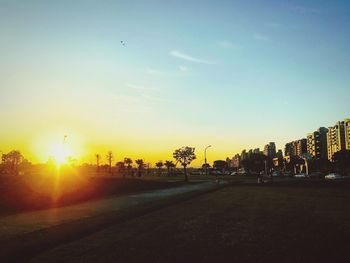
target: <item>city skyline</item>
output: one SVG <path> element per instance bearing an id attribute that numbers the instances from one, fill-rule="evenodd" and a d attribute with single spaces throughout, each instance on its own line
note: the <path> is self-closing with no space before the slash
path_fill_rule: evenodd
<path id="1" fill-rule="evenodd" d="M 322 126 L 327 127 L 349 116 L 348 100 L 350 96 L 349 77 L 350 56 L 346 49 L 350 43 L 350 3 L 319 1 L 273 1 L 266 3 L 238 1 L 224 1 L 219 5 L 204 0 L 199 6 L 194 0 L 183 4 L 141 1 L 99 3 L 95 1 L 61 1 L 53 4 L 43 1 L 0 1 L 0 26 L 3 40 L 0 44 L 0 94 L 0 118 L 2 122 L 0 133 L 0 150 L 4 152 L 17 148 L 33 162 L 45 162 L 67 133 L 72 155 L 82 162 L 90 162 L 95 153 L 105 154 L 111 149 L 118 160 L 126 157 L 143 158 L 150 162 L 171 158 L 173 150 L 186 145 L 195 147 L 198 157 L 193 165 L 200 166 L 202 152 L 207 145 L 213 145 L 208 156 L 209 161 L 231 157 L 245 149 L 260 147 L 271 141 L 276 142 L 276 149 L 284 149 L 285 143 L 301 138 Z"/>

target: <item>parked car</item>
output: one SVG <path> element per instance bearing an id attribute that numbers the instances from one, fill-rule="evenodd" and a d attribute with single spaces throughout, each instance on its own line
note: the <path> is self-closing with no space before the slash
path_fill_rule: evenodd
<path id="1" fill-rule="evenodd" d="M 339 174 L 335 173 L 331 173 L 325 176 L 325 180 L 335 180 L 344 179 L 342 178 L 344 177 Z"/>
<path id="2" fill-rule="evenodd" d="M 237 176 L 238 174 L 238 172 L 234 171 L 233 172 L 232 171 L 230 175 L 233 176 Z"/>
<path id="3" fill-rule="evenodd" d="M 274 171 L 272 174 L 273 177 L 276 177 L 281 176 L 281 172 L 279 171 Z"/>
<path id="4" fill-rule="evenodd" d="M 300 174 L 295 174 L 294 177 L 299 178 L 306 178 L 306 174 L 304 173 L 298 173 Z"/>

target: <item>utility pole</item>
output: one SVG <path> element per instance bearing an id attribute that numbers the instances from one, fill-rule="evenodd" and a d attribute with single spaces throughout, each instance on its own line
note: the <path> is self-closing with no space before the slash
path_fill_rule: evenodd
<path id="1" fill-rule="evenodd" d="M 205 160 L 205 175 L 207 176 L 208 175 L 207 170 L 208 166 L 207 168 L 207 163 L 206 152 L 209 147 L 211 147 L 211 145 L 209 145 L 205 148 L 204 152 Z"/>

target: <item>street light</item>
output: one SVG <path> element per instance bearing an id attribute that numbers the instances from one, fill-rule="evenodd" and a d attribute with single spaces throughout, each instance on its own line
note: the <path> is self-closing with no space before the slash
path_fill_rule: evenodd
<path id="1" fill-rule="evenodd" d="M 207 163 L 206 152 L 209 147 L 211 147 L 211 145 L 210 145 L 206 147 L 204 151 L 205 163 L 205 174 L 207 177 Z"/>

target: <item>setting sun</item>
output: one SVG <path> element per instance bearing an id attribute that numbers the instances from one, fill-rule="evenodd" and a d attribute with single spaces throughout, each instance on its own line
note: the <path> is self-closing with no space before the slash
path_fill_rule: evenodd
<path id="1" fill-rule="evenodd" d="M 61 165 L 65 163 L 67 163 L 68 157 L 70 157 L 72 155 L 72 151 L 68 148 L 68 146 L 64 144 L 52 144 L 50 148 L 50 155 L 53 159 L 54 161 L 57 165 Z"/>

